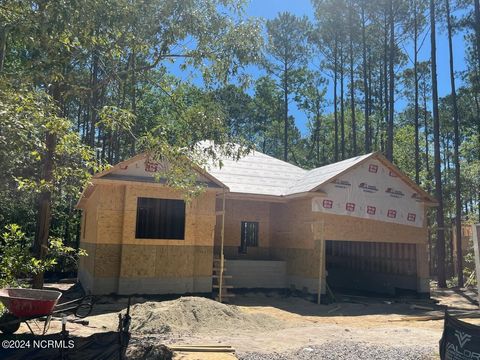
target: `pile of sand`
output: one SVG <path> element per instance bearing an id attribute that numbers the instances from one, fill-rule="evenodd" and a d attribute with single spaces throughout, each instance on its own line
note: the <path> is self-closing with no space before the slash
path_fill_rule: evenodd
<path id="1" fill-rule="evenodd" d="M 236 306 L 223 304 L 209 299 L 198 297 L 182 297 L 178 300 L 159 302 L 147 302 L 132 306 L 131 310 L 132 320 L 131 329 L 133 333 L 140 334 L 158 334 L 175 333 L 190 334 L 204 332 L 210 332 L 218 330 L 268 330 L 277 329 L 283 327 L 282 322 L 271 316 L 263 314 L 250 314 L 242 310 Z"/>

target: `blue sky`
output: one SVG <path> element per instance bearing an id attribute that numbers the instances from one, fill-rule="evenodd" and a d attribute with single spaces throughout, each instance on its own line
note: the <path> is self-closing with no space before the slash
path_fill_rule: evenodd
<path id="1" fill-rule="evenodd" d="M 287 11 L 300 16 L 306 15 L 313 20 L 313 9 L 310 0 L 251 0 L 246 7 L 246 13 L 250 16 L 261 17 L 267 19 L 275 18 L 279 12 Z M 443 96 L 450 93 L 448 41 L 446 31 L 440 32 L 437 23 L 437 52 L 438 82 L 439 96 Z M 464 59 L 465 49 L 463 38 L 463 34 L 456 34 L 453 39 L 454 49 L 454 61 L 455 71 L 460 71 L 466 68 Z M 307 118 L 305 114 L 297 109 L 294 103 L 290 105 L 291 113 L 295 118 L 297 125 L 303 134 L 307 134 Z M 430 38 L 429 33 L 419 54 L 419 60 L 426 60 L 430 58 Z M 399 110 L 405 106 L 405 101 L 399 99 L 396 103 L 396 106 Z M 327 97 L 332 97 L 331 83 L 327 92 Z M 253 69 L 253 72 L 260 75 L 261 71 Z M 457 87 L 461 84 L 460 79 L 457 79 Z M 403 45 L 408 49 L 408 44 Z"/>
<path id="2" fill-rule="evenodd" d="M 313 10 L 310 0 L 250 0 L 245 7 L 246 16 L 258 17 L 266 19 L 273 19 L 281 12 L 287 11 L 299 16 L 305 15 L 314 21 Z M 448 44 L 447 35 L 443 25 L 441 27 L 441 32 L 437 22 L 437 54 L 438 82 L 439 96 L 444 96 L 450 93 L 449 65 Z M 466 67 L 464 59 L 465 53 L 465 46 L 462 33 L 454 35 L 454 64 L 456 72 L 464 70 Z M 296 124 L 304 136 L 308 134 L 307 123 L 307 117 L 302 111 L 298 110 L 294 102 L 290 103 L 290 113 L 295 119 Z M 430 56 L 430 35 L 428 33 L 419 55 L 419 61 L 429 60 Z M 265 74 L 262 70 L 255 66 L 250 66 L 248 69 L 253 78 L 257 78 Z M 402 109 L 406 106 L 406 101 L 399 97 L 396 101 L 395 106 L 397 111 Z M 166 65 L 175 73 L 184 79 L 186 74 L 179 70 L 176 65 Z M 332 85 L 330 80 L 327 92 L 327 100 L 332 104 Z M 333 111 L 333 106 L 329 104 L 324 111 L 328 113 Z M 405 43 L 403 48 L 408 50 L 412 48 L 411 44 Z M 194 75 L 193 82 L 201 84 L 201 80 Z M 461 86 L 461 80 L 457 77 L 457 87 Z"/>

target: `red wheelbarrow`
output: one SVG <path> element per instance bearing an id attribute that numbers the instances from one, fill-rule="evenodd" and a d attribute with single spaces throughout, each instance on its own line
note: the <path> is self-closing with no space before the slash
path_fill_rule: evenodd
<path id="1" fill-rule="evenodd" d="M 63 293 L 58 291 L 16 288 L 8 288 L 6 289 L 0 289 L 0 301 L 4 304 L 8 311 L 0 317 L 0 331 L 6 334 L 12 334 L 18 330 L 21 322 L 25 322 L 32 334 L 34 333 L 28 322 L 30 320 L 45 318 L 43 330 L 42 334 L 45 334 L 48 329 L 52 316 L 56 314 L 62 314 L 73 311 L 76 317 L 82 318 L 88 316 L 92 309 L 92 298 L 89 296 L 58 304 L 57 303 Z"/>

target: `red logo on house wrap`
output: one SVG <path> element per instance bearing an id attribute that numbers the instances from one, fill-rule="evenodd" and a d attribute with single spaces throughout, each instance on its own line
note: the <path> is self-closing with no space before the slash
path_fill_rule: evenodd
<path id="1" fill-rule="evenodd" d="M 408 221 L 415 222 L 416 218 L 416 214 L 414 213 L 408 213 L 407 218 Z"/>
<path id="2" fill-rule="evenodd" d="M 370 171 L 368 172 L 377 173 L 378 171 L 378 165 L 372 164 L 370 164 L 368 170 Z"/>
<path id="3" fill-rule="evenodd" d="M 376 207 L 374 206 L 367 206 L 367 214 L 371 215 L 375 215 L 376 211 Z"/>
<path id="4" fill-rule="evenodd" d="M 159 163 L 152 162 L 148 161 L 146 161 L 145 164 L 145 171 L 148 172 L 156 172 L 158 171 L 160 166 Z"/>
<path id="5" fill-rule="evenodd" d="M 326 208 L 331 209 L 333 206 L 333 201 L 331 200 L 323 200 L 323 203 L 322 204 L 324 208 Z"/>
<path id="6" fill-rule="evenodd" d="M 387 217 L 392 218 L 396 218 L 397 212 L 396 210 L 390 209 L 389 209 L 387 213 Z"/>
<path id="7" fill-rule="evenodd" d="M 355 203 L 346 203 L 346 210 L 351 212 L 352 211 L 356 210 L 355 209 Z"/>
<path id="8" fill-rule="evenodd" d="M 346 203 L 345 208 L 348 211 L 355 211 L 355 203 Z"/>

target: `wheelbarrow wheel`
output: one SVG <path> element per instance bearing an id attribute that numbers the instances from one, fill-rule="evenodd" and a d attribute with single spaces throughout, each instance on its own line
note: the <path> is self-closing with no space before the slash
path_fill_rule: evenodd
<path id="1" fill-rule="evenodd" d="M 0 318 L 0 331 L 5 334 L 12 334 L 16 332 L 19 328 L 21 322 L 19 318 L 12 314 L 7 312 L 3 314 Z"/>
<path id="2" fill-rule="evenodd" d="M 89 316 L 92 311 L 92 304 L 90 303 L 82 303 L 84 304 L 80 304 L 75 310 L 75 316 L 79 318 L 84 318 L 88 316 Z"/>

